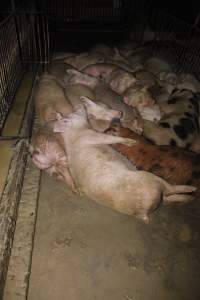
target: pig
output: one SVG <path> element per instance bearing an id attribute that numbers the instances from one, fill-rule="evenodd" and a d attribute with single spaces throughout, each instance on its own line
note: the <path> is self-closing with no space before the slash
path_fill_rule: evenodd
<path id="1" fill-rule="evenodd" d="M 138 70 L 138 71 L 134 73 L 135 78 L 143 84 L 150 87 L 151 86 L 153 86 L 157 84 L 157 80 L 156 76 L 152 73 L 143 69 L 142 70 Z"/>
<path id="2" fill-rule="evenodd" d="M 77 83 L 85 85 L 91 88 L 94 92 L 96 101 L 102 102 L 103 103 L 107 105 L 111 108 L 122 112 L 122 122 L 123 126 L 135 131 L 141 134 L 142 132 L 143 124 L 142 119 L 140 115 L 136 109 L 134 108 L 129 107 L 123 103 L 122 98 L 122 97 L 113 91 L 107 86 L 101 82 L 101 81 L 94 77 L 80 72 L 75 70 L 68 70 L 66 71 L 72 75 L 68 81 L 69 84 L 77 84 Z"/>
<path id="3" fill-rule="evenodd" d="M 164 72 L 160 73 L 156 76 L 150 72 L 145 70 L 141 70 L 133 74 L 139 80 L 140 84 L 146 86 L 148 91 L 153 99 L 158 103 L 159 102 L 167 101 L 169 98 L 172 92 L 175 87 L 175 83 L 172 83 L 173 79 L 173 76 L 175 76 L 175 73 Z"/>
<path id="4" fill-rule="evenodd" d="M 200 82 L 196 79 L 194 75 L 190 74 L 181 73 L 178 77 L 176 88 L 180 90 L 185 89 L 190 91 L 194 93 L 200 93 Z"/>
<path id="5" fill-rule="evenodd" d="M 168 145 L 175 146 L 187 149 L 190 149 L 197 135 L 196 130 L 195 124 L 188 118 L 184 118 L 177 119 L 176 114 L 171 117 L 165 119 L 163 118 L 157 123 L 147 120 L 143 120 L 143 130 L 142 135 L 153 142 L 158 145 Z M 189 124 L 191 126 L 186 126 Z"/>
<path id="6" fill-rule="evenodd" d="M 155 87 L 155 85 L 150 88 L 149 89 L 148 83 L 146 86 L 145 84 L 145 80 L 142 82 L 137 82 L 137 81 L 128 88 L 127 88 L 123 94 L 123 99 L 124 103 L 137 109 L 139 112 L 142 118 L 143 119 L 155 122 L 158 122 L 161 118 L 161 114 L 159 105 L 156 104 L 156 99 L 153 95 L 152 90 L 151 88 Z"/>
<path id="7" fill-rule="evenodd" d="M 122 100 L 123 98 L 107 86 L 103 84 L 98 84 L 94 90 L 95 94 L 95 100 L 103 103 L 109 106 L 110 108 L 121 111 L 122 113 L 121 124 L 122 122 L 123 126 L 138 133 L 138 134 L 142 134 L 143 130 L 143 121 L 140 114 L 139 115 L 138 110 L 133 107 L 130 107 L 125 104 Z"/>
<path id="8" fill-rule="evenodd" d="M 89 87 L 83 84 L 77 83 L 73 84 L 70 84 L 65 87 L 64 91 L 67 98 L 70 102 L 74 109 L 75 109 L 76 106 L 81 104 L 81 102 L 80 97 L 83 96 L 90 98 L 90 99 L 95 100 L 95 95 L 93 90 Z"/>
<path id="9" fill-rule="evenodd" d="M 97 85 L 99 85 L 100 82 L 98 78 L 95 77 L 84 73 L 77 70 L 72 69 L 68 69 L 67 72 L 68 75 L 70 75 L 68 79 L 68 85 L 71 84 L 83 84 L 87 86 L 93 90 L 94 90 Z"/>
<path id="10" fill-rule="evenodd" d="M 155 98 L 155 101 L 158 105 L 163 102 L 165 102 L 169 100 L 171 96 L 171 91 L 170 93 L 168 87 L 169 87 L 168 83 L 166 86 L 164 83 L 162 87 L 159 83 L 156 84 L 152 86 L 148 87 L 148 91 L 151 95 L 154 100 Z"/>
<path id="11" fill-rule="evenodd" d="M 85 68 L 90 65 L 98 63 L 102 63 L 105 62 L 105 58 L 103 54 L 99 53 L 96 53 L 90 54 L 86 52 L 87 53 L 82 53 L 78 54 L 74 57 L 71 57 L 64 59 L 64 62 L 71 65 L 75 68 L 79 70 L 81 70 Z"/>
<path id="12" fill-rule="evenodd" d="M 164 101 L 166 101 L 169 99 L 172 89 L 170 92 L 168 88 L 169 84 L 165 81 L 162 81 L 162 85 L 158 77 L 155 76 L 155 75 L 148 71 L 144 70 L 141 70 L 136 72 L 135 71 L 134 75 L 137 79 L 142 87 L 145 87 L 148 92 L 148 94 L 156 103 Z M 174 84 L 173 87 L 174 89 Z"/>
<path id="13" fill-rule="evenodd" d="M 165 61 L 162 59 L 158 57 L 154 56 L 146 60 L 144 64 L 144 69 L 145 69 L 150 72 L 156 75 L 162 72 L 172 72 L 173 70 L 171 66 Z"/>
<path id="14" fill-rule="evenodd" d="M 160 103 L 159 105 L 161 113 L 161 117 L 160 121 L 156 124 L 147 120 L 143 120 L 143 135 L 158 145 L 167 145 L 176 146 L 188 149 L 191 149 L 193 143 L 199 133 L 199 106 L 198 95 L 194 95 L 189 91 L 178 91 L 166 102 Z"/>
<path id="15" fill-rule="evenodd" d="M 117 47 L 120 53 L 125 57 L 129 57 L 135 50 L 136 49 L 138 48 L 138 44 L 137 42 L 128 40 L 129 41 L 124 41 L 118 44 Z"/>
<path id="16" fill-rule="evenodd" d="M 101 63 L 90 65 L 85 68 L 82 69 L 82 72 L 88 75 L 89 75 L 102 79 L 107 80 L 107 78 L 109 78 L 112 72 L 119 69 L 123 71 L 124 70 L 130 72 L 135 72 L 133 71 L 135 70 L 130 67 L 120 67 L 113 62 L 114 63 Z"/>
<path id="17" fill-rule="evenodd" d="M 31 153 L 33 163 L 40 169 L 46 171 L 49 175 L 54 176 L 60 180 L 64 181 L 74 193 L 76 189 L 68 167 L 68 163 L 66 154 L 64 148 L 63 140 L 60 134 L 52 132 L 52 130 L 49 126 L 45 125 L 40 128 L 33 134 L 29 148 L 29 152 Z"/>
<path id="18" fill-rule="evenodd" d="M 172 85 L 172 89 L 171 86 L 169 92 L 171 92 L 175 87 L 178 81 L 178 77 L 176 73 L 172 72 L 168 72 L 164 71 L 165 72 L 161 72 L 157 74 L 157 76 L 159 80 L 160 83 L 164 82 Z"/>
<path id="19" fill-rule="evenodd" d="M 47 122 L 54 120 L 55 120 L 56 116 L 56 112 L 60 112 L 65 116 L 69 113 L 73 112 L 72 111 L 72 107 L 68 100 L 66 99 L 63 88 L 62 88 L 52 75 L 44 74 L 46 75 L 41 76 L 34 98 L 35 102 L 36 112 L 37 113 L 40 124 L 43 125 Z"/>
<path id="20" fill-rule="evenodd" d="M 33 135 L 29 149 L 30 154 L 31 152 L 33 163 L 40 169 L 45 170 L 48 174 L 53 175 L 62 180 L 76 193 L 76 189 L 68 167 L 67 155 L 64 150 L 64 146 L 63 139 L 61 135 L 52 131 L 52 127 L 54 126 L 54 121 L 53 121 L 39 128 Z M 110 109 L 105 105 L 101 103 L 97 104 L 92 101 L 88 98 L 84 97 L 76 107 L 79 107 L 84 100 L 84 105 L 86 106 L 88 115 L 87 114 L 88 121 L 92 127 L 94 129 L 100 132 L 107 130 L 111 126 L 111 122 L 115 121 L 119 121 L 121 116 L 121 112 L 114 110 Z"/>
<path id="21" fill-rule="evenodd" d="M 143 137 L 138 135 L 130 130 L 121 126 L 119 122 L 113 122 L 111 128 L 107 131 L 110 135 L 112 133 L 116 136 L 131 138 L 137 141 L 135 145 L 131 147 L 127 147 L 126 145 L 118 144 L 113 144 L 112 147 L 118 151 L 131 161 L 139 170 L 143 170 L 154 173 L 156 175 L 161 177 L 171 184 L 190 184 L 196 186 L 198 189 L 198 194 L 200 194 L 200 155 L 177 147 L 167 146 L 158 146 L 151 143 Z"/>
<path id="22" fill-rule="evenodd" d="M 122 115 L 121 111 L 111 109 L 106 105 L 100 102 L 95 102 L 90 99 L 90 98 L 83 96 L 81 96 L 81 101 L 83 105 L 83 102 L 87 110 L 87 118 L 89 123 L 93 129 L 99 132 L 103 132 L 110 128 L 112 122 L 114 121 L 118 121 L 121 119 Z"/>
<path id="23" fill-rule="evenodd" d="M 185 90 L 174 90 L 169 100 L 165 102 L 159 103 L 160 110 L 163 116 L 168 115 L 177 114 L 181 114 L 187 116 L 188 112 L 191 116 L 191 118 L 195 116 L 198 120 L 199 110 L 199 108 L 198 99 L 195 100 L 196 95 L 189 91 Z M 191 103 L 195 103 L 192 106 Z"/>
<path id="24" fill-rule="evenodd" d="M 127 66 L 128 68 L 132 67 L 128 58 L 121 54 L 118 48 L 116 47 L 113 48 L 114 53 L 113 53 L 112 57 L 109 58 L 111 59 L 107 59 L 106 62 L 109 63 L 107 62 L 113 63 L 124 69 L 126 69 Z M 136 69 L 138 69 L 137 67 Z"/>
<path id="25" fill-rule="evenodd" d="M 131 66 L 134 68 L 138 67 L 136 68 L 139 70 L 143 70 L 144 68 L 145 63 L 150 57 L 151 59 L 151 54 L 149 50 L 148 50 L 144 47 L 139 47 L 135 49 L 128 58 Z M 147 70 L 146 67 L 145 70 Z"/>
<path id="26" fill-rule="evenodd" d="M 148 89 L 148 86 L 139 83 L 135 83 L 137 84 L 133 85 L 127 89 L 126 90 L 123 94 L 123 101 L 127 104 L 138 109 L 139 113 L 140 112 L 142 111 L 144 107 L 150 107 L 154 105 L 156 101 L 155 100 L 152 96 Z"/>
<path id="27" fill-rule="evenodd" d="M 148 120 L 156 123 L 160 121 L 161 119 L 161 114 L 160 107 L 156 104 L 154 104 L 154 105 L 150 107 L 146 106 L 148 107 L 143 107 L 141 111 L 140 110 L 140 114 L 143 120 Z"/>
<path id="28" fill-rule="evenodd" d="M 114 53 L 113 52 L 112 48 L 107 45 L 103 44 L 97 44 L 93 46 L 92 46 L 89 52 L 90 54 L 99 53 L 105 56 L 106 59 L 108 59 L 113 56 Z"/>
<path id="29" fill-rule="evenodd" d="M 55 78 L 63 88 L 65 87 L 69 76 L 66 71 L 68 69 L 72 69 L 72 66 L 63 62 L 59 61 L 61 60 L 57 60 L 55 61 L 54 61 L 49 64 L 47 69 L 48 73 L 55 77 Z"/>
<path id="30" fill-rule="evenodd" d="M 123 62 L 128 65 L 129 65 L 129 61 L 121 54 L 117 47 L 114 47 L 112 48 L 107 45 L 103 44 L 97 44 L 92 47 L 89 52 L 90 54 L 99 53 L 103 54 L 105 57 L 106 61 L 111 60 Z"/>
<path id="31" fill-rule="evenodd" d="M 122 94 L 126 91 L 125 90 L 134 84 L 138 81 L 136 77 L 132 74 L 126 71 L 119 69 L 114 70 L 107 79 L 106 82 L 108 82 L 109 85 L 112 90 L 121 95 Z"/>
<path id="32" fill-rule="evenodd" d="M 148 223 L 149 221 L 149 213 L 157 208 L 162 199 L 167 203 L 177 201 L 181 202 L 191 200 L 192 196 L 191 193 L 197 189 L 195 187 L 184 185 L 169 185 L 166 181 L 155 175 L 144 171 L 139 171 L 117 152 L 108 145 L 118 143 L 126 144 L 130 146 L 134 144 L 134 140 L 118 137 L 103 133 L 98 133 L 91 128 L 87 120 L 87 114 L 83 106 L 75 110 L 68 118 L 59 118 L 54 127 L 54 132 L 60 132 L 64 140 L 66 153 L 67 153 L 70 170 L 75 183 L 80 193 L 83 193 L 95 201 L 106 206 L 125 214 L 135 216 Z"/>

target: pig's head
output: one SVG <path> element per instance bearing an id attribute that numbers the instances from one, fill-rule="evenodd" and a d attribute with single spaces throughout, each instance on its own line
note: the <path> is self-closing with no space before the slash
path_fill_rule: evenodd
<path id="1" fill-rule="evenodd" d="M 84 84 L 92 88 L 94 88 L 98 83 L 99 82 L 97 78 L 94 77 L 87 74 L 86 74 L 74 69 L 70 69 L 66 70 L 66 71 L 68 78 L 67 84 L 76 84 L 81 83 L 79 84 Z"/>
<path id="2" fill-rule="evenodd" d="M 111 89 L 118 93 L 119 94 L 121 94 L 134 83 L 138 80 L 132 75 L 132 74 L 125 71 L 124 70 L 122 74 L 119 73 L 111 79 L 110 84 Z"/>
<path id="3" fill-rule="evenodd" d="M 143 87 L 139 89 L 136 89 L 133 87 L 128 88 L 125 92 L 123 96 L 123 101 L 127 104 L 138 109 L 140 112 L 145 107 L 151 107 L 155 102 L 154 98 L 152 96 L 148 90 L 146 86 Z"/>
<path id="4" fill-rule="evenodd" d="M 111 124 L 114 120 L 119 122 L 120 119 L 122 115 L 123 114 L 119 111 L 111 109 L 106 105 L 102 103 L 96 103 L 86 97 L 81 97 L 81 100 L 86 108 L 87 116 L 89 122 L 93 128 L 94 129 L 100 132 L 103 132 L 109 128 L 110 128 Z"/>
<path id="5" fill-rule="evenodd" d="M 29 151 L 31 154 L 33 163 L 40 169 L 47 169 L 51 167 L 56 163 L 60 162 L 61 161 L 66 161 L 66 156 L 64 151 L 58 142 L 55 138 L 52 132 L 44 132 L 40 130 L 34 134 L 32 138 L 32 141 L 29 147 Z"/>

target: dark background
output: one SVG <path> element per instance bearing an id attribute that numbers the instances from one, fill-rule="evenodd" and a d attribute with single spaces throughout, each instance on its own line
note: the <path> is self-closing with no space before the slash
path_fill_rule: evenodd
<path id="1" fill-rule="evenodd" d="M 200 1 L 165 1 L 159 0 L 161 1 L 149 0 L 143 2 L 148 5 L 148 9 L 157 8 L 165 12 L 173 15 L 191 24 L 193 24 L 197 16 L 200 12 Z M 11 0 L 0 0 L 0 11 L 7 11 L 11 10 Z M 16 6 L 25 1 L 23 0 L 15 0 Z M 136 1 L 133 0 L 134 3 L 136 3 L 136 6 L 141 4 L 141 1 L 136 0 Z M 34 2 L 34 0 L 27 0 L 24 2 Z M 55 0 L 55 2 L 59 2 L 59 0 Z"/>

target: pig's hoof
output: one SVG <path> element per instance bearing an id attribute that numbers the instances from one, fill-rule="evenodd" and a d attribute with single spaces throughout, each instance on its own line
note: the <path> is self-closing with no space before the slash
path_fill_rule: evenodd
<path id="1" fill-rule="evenodd" d="M 138 142 L 135 140 L 127 138 L 123 143 L 124 144 L 128 146 L 132 146 L 136 144 Z"/>

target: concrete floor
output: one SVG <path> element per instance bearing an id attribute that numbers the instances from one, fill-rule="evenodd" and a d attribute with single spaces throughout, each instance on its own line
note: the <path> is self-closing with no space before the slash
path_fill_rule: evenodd
<path id="1" fill-rule="evenodd" d="M 12 104 L 12 108 L 9 113 L 6 120 L 4 127 L 2 131 L 2 139 L 4 136 L 8 137 L 13 136 L 17 136 L 19 135 L 22 124 L 27 103 L 27 100 L 30 93 L 30 89 L 31 89 L 34 76 L 33 72 L 29 72 L 24 75 L 14 99 Z M 13 155 L 13 149 L 16 141 L 8 140 L 1 140 L 0 143 L 0 197 L 1 197 L 4 187 L 6 180 L 6 178 L 10 164 L 11 159 Z"/>
<path id="2" fill-rule="evenodd" d="M 146 225 L 132 217 L 121 214 L 99 205 L 85 197 L 80 197 L 71 193 L 66 186 L 43 173 L 39 200 L 39 204 L 32 264 L 32 268 L 29 289 L 28 300 L 144 300 L 200 300 L 200 206 L 198 201 L 182 206 L 162 207 L 152 215 L 150 225 Z"/>

